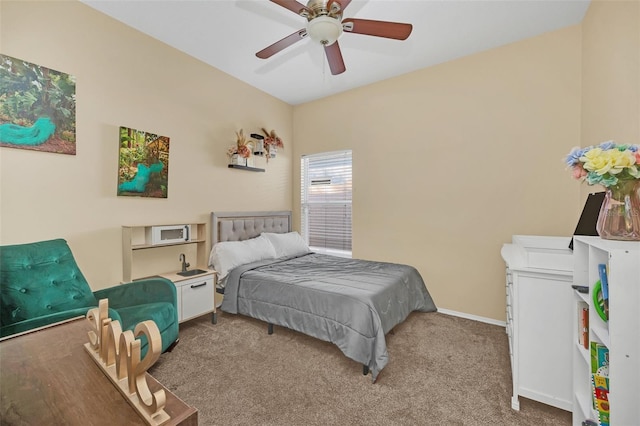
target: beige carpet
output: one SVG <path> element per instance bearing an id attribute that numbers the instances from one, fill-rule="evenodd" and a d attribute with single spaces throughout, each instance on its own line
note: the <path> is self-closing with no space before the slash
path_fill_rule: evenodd
<path id="1" fill-rule="evenodd" d="M 266 323 L 236 315 L 218 313 L 218 325 L 211 324 L 209 315 L 181 324 L 180 342 L 172 353 L 165 353 L 151 370 L 152 375 L 183 400 L 199 409 L 199 425 L 530 425 L 571 425 L 571 413 L 522 398 L 520 413 L 510 409 L 511 381 L 507 338 L 504 328 L 437 313 L 416 313 L 386 337 L 390 360 L 380 374 L 376 384 L 371 384 L 371 376 L 362 376 L 362 365 L 346 358 L 336 346 L 277 326 L 273 335 L 268 335 Z"/>

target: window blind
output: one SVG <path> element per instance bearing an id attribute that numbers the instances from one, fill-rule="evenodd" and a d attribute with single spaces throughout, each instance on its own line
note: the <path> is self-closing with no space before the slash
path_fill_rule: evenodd
<path id="1" fill-rule="evenodd" d="M 313 251 L 351 257 L 352 247 L 352 154 L 351 150 L 307 155 L 303 156 L 301 160 L 301 188 L 302 234 Z"/>

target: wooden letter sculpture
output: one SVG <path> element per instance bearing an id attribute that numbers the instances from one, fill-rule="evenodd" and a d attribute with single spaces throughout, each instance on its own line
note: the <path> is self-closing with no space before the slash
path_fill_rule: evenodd
<path id="1" fill-rule="evenodd" d="M 89 309 L 86 317 L 92 328 L 88 334 L 89 342 L 84 345 L 87 351 L 105 374 L 144 420 L 150 425 L 160 425 L 168 421 L 170 417 L 164 410 L 166 396 L 163 388 L 156 392 L 151 392 L 146 381 L 147 370 L 156 362 L 160 355 L 162 342 L 159 330 L 155 322 L 150 320 L 144 321 L 136 325 L 134 332 L 128 330 L 123 332 L 120 323 L 108 317 L 108 299 L 101 299 L 98 308 Z M 148 342 L 148 349 L 145 357 L 141 361 L 141 340 L 136 338 L 144 334 Z"/>

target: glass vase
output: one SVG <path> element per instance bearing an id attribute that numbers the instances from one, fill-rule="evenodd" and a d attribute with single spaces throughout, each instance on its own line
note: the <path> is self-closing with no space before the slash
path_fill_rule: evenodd
<path id="1" fill-rule="evenodd" d="M 599 213 L 596 229 L 601 238 L 612 240 L 621 240 L 640 241 L 640 196 L 638 192 L 640 189 L 640 179 L 627 179 L 625 180 L 619 180 L 617 184 L 606 188 L 605 197 Z"/>

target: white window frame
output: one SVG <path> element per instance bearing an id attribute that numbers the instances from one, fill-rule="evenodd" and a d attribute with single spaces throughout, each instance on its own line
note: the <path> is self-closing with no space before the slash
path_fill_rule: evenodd
<path id="1" fill-rule="evenodd" d="M 306 155 L 301 156 L 301 231 L 303 237 L 313 252 L 351 258 L 352 252 L 352 150 L 343 150 Z M 309 211 L 313 205 L 321 207 L 326 206 L 342 206 L 344 213 L 344 221 L 337 222 L 333 235 L 337 235 L 333 239 L 339 243 L 327 248 L 325 239 L 325 245 L 314 245 L 310 238 Z M 314 185 L 326 186 L 328 190 L 339 193 L 342 198 L 334 197 L 323 201 L 316 199 L 309 193 Z M 331 160 L 335 160 L 336 175 L 332 174 Z M 331 188 L 332 179 L 340 183 Z M 315 239 L 317 243 L 322 236 L 322 230 Z M 313 178 L 309 172 L 310 169 L 314 169 Z M 326 169 L 321 167 L 322 163 L 327 165 Z M 345 163 L 349 164 L 345 170 Z M 312 168 L 315 162 L 316 168 Z"/>

